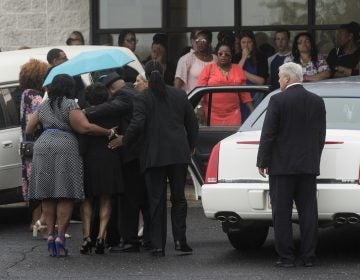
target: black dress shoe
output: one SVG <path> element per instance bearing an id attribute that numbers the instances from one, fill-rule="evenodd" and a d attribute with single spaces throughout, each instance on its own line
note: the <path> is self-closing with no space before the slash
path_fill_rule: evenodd
<path id="1" fill-rule="evenodd" d="M 315 264 L 311 261 L 307 261 L 309 262 L 304 262 L 303 266 L 306 267 L 313 267 L 314 265 Z"/>
<path id="2" fill-rule="evenodd" d="M 175 241 L 175 250 L 180 251 L 186 253 L 192 253 L 193 250 L 192 249 L 186 242 Z"/>
<path id="3" fill-rule="evenodd" d="M 128 244 L 123 244 L 125 245 L 121 248 L 121 252 L 127 253 L 128 252 L 138 252 L 140 251 L 139 246 L 139 244 L 132 244 L 126 243 Z"/>
<path id="4" fill-rule="evenodd" d="M 312 260 L 307 260 L 303 261 L 303 266 L 306 267 L 313 267 L 314 265 L 314 261 Z"/>
<path id="5" fill-rule="evenodd" d="M 152 249 L 151 242 L 149 241 L 144 241 L 141 243 L 141 247 L 146 250 L 151 250 Z"/>
<path id="6" fill-rule="evenodd" d="M 114 246 L 109 247 L 109 252 L 115 253 L 119 253 L 121 252 L 123 247 L 121 247 L 118 245 Z"/>
<path id="7" fill-rule="evenodd" d="M 284 262 L 279 260 L 279 262 L 278 260 L 275 264 L 276 267 L 288 268 L 292 268 L 296 266 L 295 265 L 293 262 Z"/>
<path id="8" fill-rule="evenodd" d="M 119 253 L 136 252 L 140 252 L 140 248 L 139 245 L 127 243 L 126 244 L 115 246 L 111 246 L 113 247 L 109 248 L 109 251 L 113 253 Z"/>
<path id="9" fill-rule="evenodd" d="M 165 255 L 165 251 L 162 249 L 159 248 L 155 248 L 151 250 L 151 255 L 157 257 L 164 257 Z"/>

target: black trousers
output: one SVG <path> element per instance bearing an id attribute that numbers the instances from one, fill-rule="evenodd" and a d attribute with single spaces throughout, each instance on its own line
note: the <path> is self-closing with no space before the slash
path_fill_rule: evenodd
<path id="1" fill-rule="evenodd" d="M 121 195 L 113 195 L 112 198 L 112 209 L 110 218 L 108 223 L 107 230 L 106 241 L 108 246 L 115 246 L 119 244 L 121 238 L 121 234 L 119 230 L 119 224 L 120 216 L 122 212 L 122 206 L 123 194 Z M 97 214 L 97 222 L 99 225 L 99 214 Z M 99 207 L 98 210 L 96 211 L 99 211 Z"/>
<path id="2" fill-rule="evenodd" d="M 120 220 L 120 232 L 125 243 L 135 244 L 139 244 L 138 234 L 139 216 L 140 210 L 142 213 L 144 221 L 143 241 L 149 241 L 150 237 L 149 228 L 150 219 L 148 201 L 144 175 L 141 172 L 138 158 L 137 159 L 124 164 L 123 168 L 124 186 L 125 187 L 124 194 L 122 198 Z"/>
<path id="3" fill-rule="evenodd" d="M 302 174 L 300 175 L 272 175 L 269 177 L 270 189 L 270 194 L 272 206 L 272 214 L 275 236 L 275 247 L 281 261 L 286 262 L 294 262 L 295 258 L 293 242 L 292 221 L 291 219 L 292 215 L 293 200 L 295 202 L 299 216 L 299 223 L 301 236 L 300 257 L 304 261 L 314 259 L 318 236 L 318 215 L 316 191 L 316 176 L 309 174 Z"/>
<path id="4" fill-rule="evenodd" d="M 165 249 L 167 230 L 167 208 L 166 204 L 167 196 L 167 178 L 169 181 L 170 189 L 171 193 L 170 200 L 172 204 L 171 213 L 172 230 L 174 239 L 182 242 L 186 242 L 186 227 L 187 203 L 184 190 L 185 186 L 187 169 L 187 164 L 176 164 L 165 166 L 146 169 L 145 177 L 148 193 L 150 212 L 150 237 L 152 246 L 156 248 Z"/>

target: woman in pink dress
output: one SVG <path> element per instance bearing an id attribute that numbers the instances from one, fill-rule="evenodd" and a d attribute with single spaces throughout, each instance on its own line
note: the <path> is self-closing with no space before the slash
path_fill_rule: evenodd
<path id="1" fill-rule="evenodd" d="M 246 79 L 243 69 L 236 64 L 231 64 L 233 48 L 225 43 L 220 43 L 216 48 L 218 59 L 217 63 L 211 63 L 204 68 L 199 77 L 197 85 L 201 86 L 206 85 L 212 86 L 227 85 L 246 85 Z M 249 92 L 244 93 L 216 93 L 212 94 L 211 116 L 210 125 L 214 126 L 218 125 L 225 126 L 238 126 L 242 124 L 240 107 L 240 103 L 246 104 L 250 111 L 253 111 L 252 99 Z M 202 101 L 206 121 L 208 118 L 208 111 L 209 95 L 206 95 Z"/>
<path id="2" fill-rule="evenodd" d="M 174 87 L 181 88 L 188 93 L 195 87 L 196 87 L 199 75 L 206 65 L 207 65 L 217 61 L 216 55 L 212 54 L 211 44 L 212 38 L 212 33 L 207 30 L 201 30 L 196 33 L 195 42 L 197 47 L 195 51 L 191 51 L 185 55 L 180 58 L 178 62 L 176 71 L 175 76 Z"/>

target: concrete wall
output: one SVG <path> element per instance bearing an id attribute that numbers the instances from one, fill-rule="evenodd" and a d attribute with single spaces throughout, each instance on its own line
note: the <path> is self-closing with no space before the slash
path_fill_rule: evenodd
<path id="1" fill-rule="evenodd" d="M 82 32 L 85 38 L 86 45 L 89 43 L 90 21 L 90 0 L 0 0 L 0 47 L 2 51 L 18 49 L 23 46 L 34 47 L 57 45 L 65 45 L 65 42 L 72 30 L 78 30 Z"/>

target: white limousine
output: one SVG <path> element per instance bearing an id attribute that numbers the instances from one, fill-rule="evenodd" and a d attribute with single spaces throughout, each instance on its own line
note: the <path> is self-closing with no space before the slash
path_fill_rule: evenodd
<path id="1" fill-rule="evenodd" d="M 217 143 L 212 150 L 207 166 L 205 178 L 201 190 L 203 207 L 206 217 L 219 220 L 233 247 L 240 249 L 256 248 L 262 245 L 266 239 L 272 218 L 269 194 L 268 178 L 262 178 L 259 174 L 256 165 L 257 155 L 262 126 L 270 97 L 279 91 L 275 91 L 267 96 L 244 123 L 237 132 Z M 317 180 L 319 224 L 320 227 L 341 225 L 360 225 L 360 76 L 304 84 L 305 88 L 317 94 L 323 98 L 326 106 L 327 116 L 327 130 L 326 141 L 321 160 L 321 173 Z M 293 208 L 293 221 L 298 222 L 296 207 Z"/>

